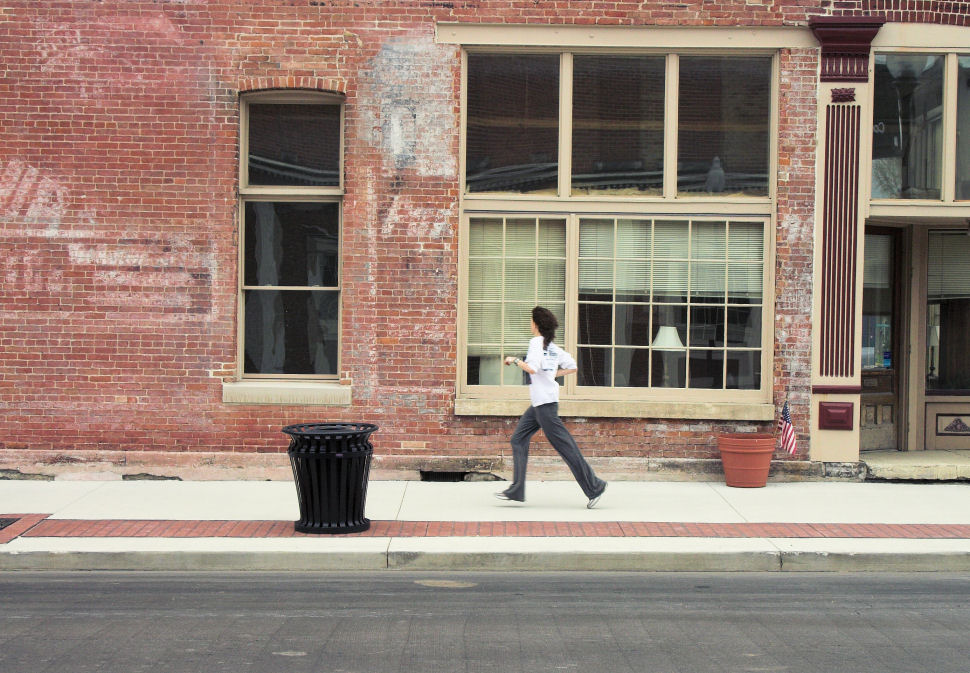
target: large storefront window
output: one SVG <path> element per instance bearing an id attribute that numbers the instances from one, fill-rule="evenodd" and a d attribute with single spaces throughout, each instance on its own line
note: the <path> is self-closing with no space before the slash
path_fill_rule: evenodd
<path id="1" fill-rule="evenodd" d="M 711 221 L 583 218 L 579 222 L 578 337 L 579 386 L 692 388 L 715 389 L 759 389 L 762 321 L 763 227 L 760 223 Z"/>
<path id="2" fill-rule="evenodd" d="M 767 391 L 765 326 L 772 323 L 770 290 L 765 289 L 770 221 L 775 55 L 751 51 L 744 55 L 683 53 L 472 53 L 467 54 L 464 209 L 462 235 L 464 285 L 460 388 L 469 399 L 491 396 L 512 400 L 524 394 L 521 372 L 501 365 L 506 356 L 523 356 L 530 338 L 529 315 L 534 305 L 545 305 L 561 318 L 556 341 L 576 356 L 579 375 L 565 378 L 564 398 L 602 402 L 618 400 L 713 403 L 759 403 Z"/>
<path id="3" fill-rule="evenodd" d="M 967 336 L 970 331 L 970 238 L 964 232 L 930 231 L 929 235 L 927 289 L 927 350 L 926 385 L 928 391 L 970 391 L 970 362 L 966 350 Z"/>
<path id="4" fill-rule="evenodd" d="M 470 193 L 560 195 L 560 170 L 569 170 L 569 194 L 575 196 L 760 197 L 769 195 L 772 56 L 679 55 L 601 56 L 578 54 L 492 54 L 475 52 L 468 54 L 465 192 Z M 677 78 L 680 94 L 677 101 L 665 100 L 667 77 Z M 558 118 L 563 94 L 571 114 L 567 120 Z M 676 137 L 677 153 L 668 152 L 664 138 Z M 558 164 L 563 150 L 570 158 L 562 167 Z M 566 61 L 573 77 L 561 76 Z M 562 134 L 564 123 L 572 130 Z"/>
<path id="5" fill-rule="evenodd" d="M 716 390 L 761 388 L 764 252 L 764 222 L 730 220 L 579 217 L 559 218 L 509 216 L 469 218 L 469 238 L 466 378 L 468 385 L 521 386 L 521 372 L 501 366 L 505 355 L 522 356 L 528 347 L 530 310 L 537 304 L 547 306 L 561 319 L 560 343 L 576 349 L 579 366 L 578 386 L 598 388 L 682 388 Z M 567 294 L 566 288 L 576 286 L 577 294 Z M 577 315 L 575 327 L 565 317 Z M 566 244 L 578 238 L 577 250 Z"/>

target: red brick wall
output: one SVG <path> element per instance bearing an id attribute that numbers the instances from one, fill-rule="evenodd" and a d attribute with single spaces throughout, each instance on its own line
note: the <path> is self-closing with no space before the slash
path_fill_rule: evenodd
<path id="1" fill-rule="evenodd" d="M 51 451 L 67 462 L 94 451 L 279 452 L 286 448 L 280 426 L 297 421 L 368 420 L 383 426 L 374 438 L 379 455 L 389 458 L 444 456 L 493 458 L 504 455 L 514 419 L 454 417 L 460 49 L 434 43 L 434 21 L 648 25 L 804 25 L 810 14 L 881 11 L 886 2 L 781 2 L 666 2 L 493 0 L 448 2 L 319 0 L 306 2 L 256 1 L 88 2 L 7 1 L 0 29 L 0 266 L 0 449 L 27 462 L 32 452 Z M 223 405 L 220 384 L 236 370 L 238 93 L 250 89 L 296 86 L 345 91 L 347 98 L 343 263 L 343 369 L 354 383 L 351 409 Z M 777 272 L 777 351 L 787 354 L 774 367 L 776 401 L 789 389 L 807 452 L 816 50 L 783 52 Z M 575 419 L 569 423 L 587 454 L 602 457 L 714 457 L 714 432 L 756 425 L 689 421 Z M 966 23 L 967 3 L 921 2 L 901 18 Z"/>

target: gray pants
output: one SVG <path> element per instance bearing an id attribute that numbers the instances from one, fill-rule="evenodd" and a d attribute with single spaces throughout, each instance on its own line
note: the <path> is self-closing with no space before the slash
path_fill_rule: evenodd
<path id="1" fill-rule="evenodd" d="M 554 448 L 568 465 L 580 487 L 588 498 L 592 498 L 602 493 L 606 483 L 596 477 L 592 469 L 582 455 L 575 441 L 558 416 L 558 403 L 550 403 L 535 407 L 531 406 L 521 417 L 511 439 L 514 465 L 513 474 L 513 484 L 504 492 L 513 500 L 524 500 L 529 447 L 532 436 L 541 428 Z"/>

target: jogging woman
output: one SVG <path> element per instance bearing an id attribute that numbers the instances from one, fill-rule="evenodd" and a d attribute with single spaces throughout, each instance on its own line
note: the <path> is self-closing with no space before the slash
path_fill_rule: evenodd
<path id="1" fill-rule="evenodd" d="M 587 508 L 594 508 L 608 485 L 596 476 L 558 415 L 559 387 L 556 378 L 575 373 L 578 367 L 572 356 L 553 343 L 558 321 L 548 309 L 536 306 L 532 312 L 532 332 L 535 336 L 531 339 L 525 360 L 510 356 L 505 359 L 505 365 L 515 365 L 530 375 L 530 393 L 531 405 L 521 417 L 511 439 L 513 454 L 513 484 L 507 489 L 495 495 L 498 499 L 524 502 L 526 475 L 530 441 L 533 435 L 540 429 L 568 466 L 588 499 Z"/>

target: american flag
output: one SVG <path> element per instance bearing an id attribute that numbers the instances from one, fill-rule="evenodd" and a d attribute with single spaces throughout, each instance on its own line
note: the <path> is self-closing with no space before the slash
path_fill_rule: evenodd
<path id="1" fill-rule="evenodd" d="M 792 423 L 789 405 L 787 399 L 783 406 L 778 427 L 781 437 L 781 446 L 783 450 L 792 455 L 796 453 L 796 437 Z"/>

